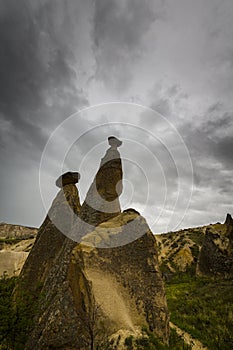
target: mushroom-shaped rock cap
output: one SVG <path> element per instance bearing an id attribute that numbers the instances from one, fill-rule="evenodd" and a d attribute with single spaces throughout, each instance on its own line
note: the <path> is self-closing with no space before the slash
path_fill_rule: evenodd
<path id="1" fill-rule="evenodd" d="M 122 145 L 122 141 L 121 141 L 117 138 L 115 136 L 112 136 L 108 137 L 108 142 L 111 147 L 116 147 L 116 148 L 121 146 Z"/>
<path id="2" fill-rule="evenodd" d="M 78 183 L 78 182 L 80 178 L 80 174 L 77 172 L 67 172 L 63 174 L 56 180 L 56 186 L 60 188 L 66 185 L 70 184 L 74 184 Z"/>

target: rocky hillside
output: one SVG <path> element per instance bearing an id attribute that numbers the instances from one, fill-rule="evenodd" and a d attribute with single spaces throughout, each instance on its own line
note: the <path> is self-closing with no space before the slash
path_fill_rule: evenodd
<path id="1" fill-rule="evenodd" d="M 233 232 L 232 217 L 228 214 L 224 224 L 219 223 L 207 225 L 202 227 L 192 228 L 156 235 L 158 247 L 159 260 L 160 268 L 165 278 L 169 279 L 172 275 L 184 273 L 208 275 L 209 276 L 218 274 L 223 277 L 227 276 L 231 273 L 233 266 L 232 260 Z"/>
<path id="2" fill-rule="evenodd" d="M 18 239 L 20 240 L 32 238 L 36 238 L 35 237 L 37 233 L 38 229 L 33 227 L 29 227 L 18 225 L 9 224 L 1 222 L 0 225 L 0 240 L 14 240 Z"/>
<path id="3" fill-rule="evenodd" d="M 156 238 L 158 246 L 159 261 L 161 270 L 165 277 L 169 278 L 172 274 L 182 272 L 195 271 L 199 254 L 204 238 L 206 227 L 199 227 L 197 228 L 192 228 L 188 229 L 180 230 L 176 232 L 172 232 L 156 235 Z"/>
<path id="4" fill-rule="evenodd" d="M 35 241 L 38 230 L 39 229 L 17 225 L 13 225 L 4 223 L 0 223 L 0 276 L 6 275 L 10 277 L 14 275 L 19 275 L 25 261 Z"/>

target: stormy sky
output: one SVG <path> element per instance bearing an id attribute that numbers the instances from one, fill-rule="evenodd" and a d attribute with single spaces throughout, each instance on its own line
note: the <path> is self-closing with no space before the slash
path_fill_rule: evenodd
<path id="1" fill-rule="evenodd" d="M 82 202 L 108 146 L 106 140 L 109 135 L 116 135 L 124 141 L 120 150 L 123 162 L 124 178 L 124 191 L 121 197 L 122 208 L 133 207 L 144 215 L 154 232 L 159 232 L 223 221 L 227 212 L 233 213 L 233 117 L 233 0 L 84 0 L 0 0 L 0 146 L 1 198 L 0 221 L 36 226 L 42 223 L 46 212 L 58 190 L 55 185 L 55 181 L 62 171 L 72 170 L 81 172 L 79 187 Z"/>

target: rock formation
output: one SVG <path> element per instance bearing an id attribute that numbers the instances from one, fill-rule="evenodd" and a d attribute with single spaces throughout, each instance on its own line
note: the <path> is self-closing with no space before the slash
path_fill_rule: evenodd
<path id="1" fill-rule="evenodd" d="M 109 137 L 110 147 L 101 161 L 100 166 L 77 217 L 69 221 L 71 234 L 75 239 L 65 238 L 55 228 L 50 218 L 66 212 L 67 200 L 77 214 L 79 206 L 78 196 L 69 189 L 69 195 L 66 201 L 57 198 L 53 203 L 50 214 L 41 228 L 37 240 L 24 268 L 21 277 L 26 284 L 41 282 L 40 294 L 34 328 L 31 332 L 24 350 L 40 350 L 57 349 L 75 350 L 95 349 L 98 343 L 100 349 L 103 349 L 108 337 L 112 338 L 120 332 L 127 334 L 140 334 L 141 326 L 146 326 L 155 334 L 167 342 L 169 333 L 169 319 L 163 283 L 158 265 L 157 248 L 155 239 L 146 222 L 136 210 L 130 209 L 122 213 L 118 197 L 122 190 L 122 169 L 120 155 L 117 149 L 122 142 L 114 137 Z M 64 194 L 67 186 L 76 186 L 72 184 L 63 186 Z"/>
<path id="2" fill-rule="evenodd" d="M 19 225 L 13 225 L 4 223 L 0 223 L 0 277 L 4 275 L 10 277 L 14 276 L 18 276 L 33 245 L 38 231 L 38 229 Z"/>
<path id="3" fill-rule="evenodd" d="M 175 274 L 187 273 L 191 274 L 195 274 L 197 262 L 200 250 L 202 246 L 204 238 L 206 227 L 197 227 L 161 234 L 155 235 L 158 246 L 158 252 L 160 268 L 163 274 L 164 278 L 169 280 Z"/>
<path id="4" fill-rule="evenodd" d="M 230 215 L 228 213 L 225 223 L 222 225 L 219 224 L 218 227 L 209 226 L 206 230 L 203 245 L 201 249 L 198 261 L 197 269 L 197 273 L 201 275 L 211 276 L 216 277 L 233 277 L 233 221 Z M 220 230 L 220 226 L 222 226 Z"/>
<path id="5" fill-rule="evenodd" d="M 26 295 L 30 291 L 34 297 L 37 297 L 42 286 L 49 271 L 54 264 L 57 257 L 62 247 L 64 242 L 67 238 L 64 233 L 69 232 L 72 226 L 74 220 L 80 209 L 79 194 L 76 186 L 72 182 L 69 184 L 65 184 L 61 189 L 54 200 L 48 214 L 45 219 L 38 232 L 36 240 L 34 245 L 24 265 L 20 275 L 20 279 L 17 288 L 18 292 L 26 291 Z"/>
<path id="6" fill-rule="evenodd" d="M 0 225 L 0 240 L 11 240 L 9 239 L 15 240 L 20 239 L 18 240 L 34 238 L 37 234 L 38 229 L 33 227 L 29 227 L 18 225 L 9 224 L 1 222 Z"/>
<path id="7" fill-rule="evenodd" d="M 166 299 L 161 276 L 158 264 L 157 247 L 154 235 L 151 232 L 144 218 L 133 211 L 126 211 L 116 217 L 105 222 L 97 227 L 94 231 L 83 238 L 81 243 L 73 251 L 72 262 L 70 266 L 71 285 L 74 293 L 77 288 L 72 282 L 78 267 L 82 266 L 89 284 L 95 300 L 100 307 L 100 311 L 104 315 L 105 327 L 111 333 L 117 332 L 121 329 L 135 333 L 140 330 L 142 325 L 147 325 L 150 330 L 153 331 L 166 342 L 168 338 L 168 312 L 166 304 Z M 137 237 L 128 244 L 124 244 L 123 237 L 133 233 Z M 118 246 L 106 249 L 109 246 L 115 246 L 111 241 L 118 242 Z M 103 247 L 103 241 L 106 243 L 105 248 L 96 248 L 96 245 Z M 141 237 L 140 232 L 145 232 Z M 94 247 L 90 246 L 95 242 Z M 88 309 L 88 304 L 84 307 Z"/>
<path id="8" fill-rule="evenodd" d="M 113 136 L 108 138 L 110 148 L 106 152 L 105 156 L 101 160 L 100 166 L 92 184 L 91 185 L 81 209 L 80 216 L 81 220 L 88 224 L 90 231 L 95 226 L 119 214 L 121 210 L 120 208 L 119 197 L 122 191 L 122 167 L 120 155 L 117 149 L 121 144 L 122 142 Z M 75 226 L 73 231 L 75 234 Z"/>
<path id="9" fill-rule="evenodd" d="M 233 226 L 233 220 L 230 214 L 228 213 L 226 217 L 224 225 L 225 224 L 229 226 Z"/>
<path id="10" fill-rule="evenodd" d="M 80 178 L 80 174 L 77 172 L 67 172 L 63 174 L 56 180 L 56 186 L 60 188 L 61 188 L 66 185 L 70 184 L 74 184 L 78 183 Z"/>

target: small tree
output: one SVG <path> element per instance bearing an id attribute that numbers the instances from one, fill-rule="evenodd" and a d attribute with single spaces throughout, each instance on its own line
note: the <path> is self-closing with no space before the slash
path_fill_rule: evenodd
<path id="1" fill-rule="evenodd" d="M 84 305 L 84 310 L 82 311 L 81 318 L 84 333 L 86 337 L 85 342 L 90 350 L 111 350 L 112 343 L 109 339 L 109 335 L 110 333 L 106 326 L 106 322 L 104 322 L 104 317 L 101 311 L 101 305 L 97 304 L 93 296 L 92 301 L 88 306 L 88 310 Z"/>

